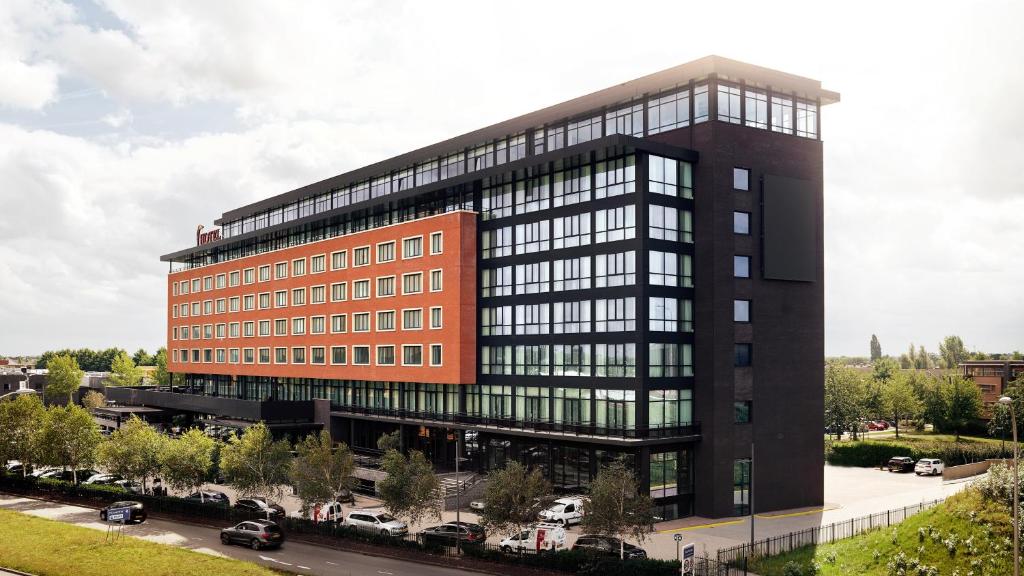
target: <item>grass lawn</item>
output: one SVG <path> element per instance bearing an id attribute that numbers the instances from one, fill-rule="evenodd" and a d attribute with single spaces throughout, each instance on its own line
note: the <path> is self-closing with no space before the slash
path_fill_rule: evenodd
<path id="1" fill-rule="evenodd" d="M 105 543 L 105 532 L 0 509 L 0 534 L 4 534 L 0 546 L 0 566 L 43 576 L 109 576 L 115 574 L 121 576 L 171 576 L 186 573 L 192 576 L 278 576 L 282 574 L 252 563 L 222 558 L 126 536 L 112 544 Z"/>
<path id="2" fill-rule="evenodd" d="M 868 436 L 867 439 L 881 441 L 897 441 L 906 443 L 929 442 L 956 442 L 955 434 L 937 433 L 929 431 L 921 432 L 901 429 L 899 439 L 896 438 L 894 434 L 878 436 L 872 435 Z M 985 443 L 999 445 L 1002 441 L 997 438 L 992 438 L 961 435 L 960 440 L 961 443 Z"/>
<path id="3" fill-rule="evenodd" d="M 762 576 L 783 576 L 787 562 L 794 562 L 801 568 L 800 574 L 815 574 L 810 569 L 811 562 L 816 562 L 820 567 L 819 576 L 832 576 L 854 574 L 861 576 L 888 576 L 892 574 L 914 574 L 1006 575 L 1012 572 L 1012 530 L 1008 507 L 984 500 L 976 490 L 966 490 L 949 498 L 942 504 L 913 516 L 891 528 L 878 530 L 831 544 L 803 548 L 767 559 L 757 560 L 751 567 L 752 571 Z M 902 572 L 895 568 L 898 563 L 904 568 Z M 936 572 L 921 567 L 934 567 Z"/>

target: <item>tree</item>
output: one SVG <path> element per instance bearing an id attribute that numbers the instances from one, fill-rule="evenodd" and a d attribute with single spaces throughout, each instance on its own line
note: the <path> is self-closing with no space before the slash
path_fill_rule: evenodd
<path id="1" fill-rule="evenodd" d="M 45 393 L 47 398 L 58 399 L 65 399 L 70 403 L 72 395 L 78 390 L 85 373 L 79 368 L 77 360 L 69 355 L 60 355 L 50 359 L 47 364 L 48 373 Z"/>
<path id="2" fill-rule="evenodd" d="M 831 362 L 826 366 L 825 379 L 825 424 L 840 440 L 843 430 L 850 430 L 856 439 L 857 424 L 863 412 L 864 386 L 861 377 L 854 369 L 836 362 Z"/>
<path id="3" fill-rule="evenodd" d="M 631 537 L 642 543 L 653 530 L 654 511 L 650 498 L 638 493 L 636 480 L 633 472 L 627 469 L 624 462 L 620 459 L 600 470 L 590 486 L 590 501 L 582 520 L 582 529 L 586 532 L 614 536 L 620 539 L 620 559 L 624 557 L 624 541 L 626 537 Z"/>
<path id="4" fill-rule="evenodd" d="M 535 508 L 537 499 L 551 492 L 551 485 L 545 478 L 542 471 L 538 467 L 531 471 L 519 462 L 510 459 L 503 469 L 492 472 L 489 476 L 483 499 L 485 505 L 479 516 L 479 522 L 490 531 L 501 534 L 518 534 L 527 526 L 536 521 L 537 513 Z"/>
<path id="5" fill-rule="evenodd" d="M 101 445 L 98 451 L 98 460 L 109 473 L 121 476 L 129 480 L 141 482 L 144 488 L 148 479 L 157 475 L 160 470 L 160 457 L 167 439 L 148 424 L 133 415 Z"/>
<path id="6" fill-rule="evenodd" d="M 246 429 L 241 436 L 232 436 L 229 442 L 220 449 L 220 468 L 228 483 L 242 495 L 247 497 L 256 496 L 272 501 L 280 500 L 283 495 L 282 485 L 288 481 L 288 473 L 291 462 L 290 445 L 284 440 L 274 441 L 271 431 L 261 422 Z"/>
<path id="7" fill-rule="evenodd" d="M 303 505 L 304 512 L 317 505 L 332 501 L 344 489 L 352 489 L 354 483 L 352 476 L 355 469 L 354 458 L 347 445 L 343 443 L 334 448 L 329 432 L 322 429 L 318 434 L 309 434 L 297 446 L 297 456 L 292 462 L 289 476 Z"/>
<path id="8" fill-rule="evenodd" d="M 888 357 L 884 357 L 873 363 L 872 374 L 872 379 L 879 382 L 888 380 L 901 369 L 897 361 Z"/>
<path id="9" fill-rule="evenodd" d="M 882 351 L 880 343 L 876 335 L 872 333 L 870 344 L 870 357 L 871 363 L 881 359 L 882 355 Z"/>
<path id="10" fill-rule="evenodd" d="M 981 391 L 975 383 L 960 376 L 949 376 L 944 385 L 944 395 L 946 399 L 946 424 L 953 429 L 956 435 L 956 440 L 959 441 L 961 431 L 968 424 L 981 416 L 982 406 Z"/>
<path id="11" fill-rule="evenodd" d="M 915 363 L 914 368 L 923 370 L 931 368 L 930 356 L 926 351 L 923 345 L 919 345 L 918 352 L 915 358 Z"/>
<path id="12" fill-rule="evenodd" d="M 0 460 L 16 459 L 23 464 L 22 476 L 28 475 L 28 467 L 36 463 L 38 459 L 38 443 L 46 410 L 37 394 L 21 394 L 10 401 L 0 402 Z"/>
<path id="13" fill-rule="evenodd" d="M 82 399 L 82 405 L 91 412 L 94 409 L 102 407 L 106 405 L 105 395 L 95 390 L 91 390 L 86 393 Z"/>
<path id="14" fill-rule="evenodd" d="M 142 381 L 142 371 L 137 368 L 135 363 L 125 352 L 120 352 L 113 360 L 111 366 L 111 373 L 109 379 L 110 386 L 136 386 Z"/>
<path id="15" fill-rule="evenodd" d="M 54 466 L 60 466 L 66 469 L 71 468 L 73 475 L 73 481 L 77 483 L 77 471 L 92 464 L 95 460 L 96 449 L 101 439 L 98 429 L 91 416 L 85 409 L 74 404 L 63 406 L 52 406 L 46 410 L 39 438 L 41 461 Z"/>
<path id="16" fill-rule="evenodd" d="M 398 430 L 388 434 L 382 434 L 378 439 L 377 443 L 378 449 L 385 453 L 391 450 L 400 450 L 401 444 L 400 433 Z"/>
<path id="17" fill-rule="evenodd" d="M 897 374 L 883 385 L 883 399 L 889 414 L 893 415 L 895 427 L 895 436 L 899 439 L 899 423 L 901 418 L 908 418 L 918 413 L 920 409 L 920 403 L 908 378 L 901 373 Z"/>
<path id="18" fill-rule="evenodd" d="M 943 360 L 944 367 L 948 369 L 955 369 L 962 361 L 966 359 L 967 354 L 962 339 L 958 336 L 952 335 L 944 338 L 939 347 L 939 353 Z"/>
<path id="19" fill-rule="evenodd" d="M 431 465 L 422 452 L 415 450 L 411 450 L 408 457 L 391 447 L 383 456 L 380 469 L 388 475 L 377 483 L 379 495 L 389 513 L 397 517 L 405 518 L 411 523 L 417 523 L 426 518 L 441 519 L 439 500 L 440 484 Z"/>
<path id="20" fill-rule="evenodd" d="M 140 348 L 135 353 L 132 357 L 135 366 L 149 366 L 153 365 L 154 357 L 148 354 L 144 349 Z"/>
<path id="21" fill-rule="evenodd" d="M 167 349 L 161 346 L 158 350 L 154 358 L 156 369 L 154 373 L 154 378 L 158 386 L 163 387 L 171 386 L 171 375 L 167 369 Z"/>
<path id="22" fill-rule="evenodd" d="M 164 479 L 171 488 L 188 493 L 201 489 L 213 465 L 213 458 L 216 442 L 196 428 L 191 428 L 179 437 L 165 442 L 159 456 L 160 465 Z"/>

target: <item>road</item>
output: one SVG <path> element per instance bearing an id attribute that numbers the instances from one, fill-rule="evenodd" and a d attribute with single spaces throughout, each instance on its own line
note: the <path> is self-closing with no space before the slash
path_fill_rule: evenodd
<path id="1" fill-rule="evenodd" d="M 245 560 L 302 574 L 321 576 L 464 576 L 478 573 L 458 569 L 341 551 L 329 548 L 296 542 L 286 542 L 280 549 L 256 551 L 238 546 L 225 546 L 220 543 L 218 529 L 149 518 L 144 524 L 125 526 L 124 534 L 156 542 L 178 546 L 199 552 Z M 105 531 L 107 525 L 99 521 L 98 512 L 94 509 L 0 494 L 0 507 L 33 515 Z M 459 562 L 455 558 L 448 563 Z"/>

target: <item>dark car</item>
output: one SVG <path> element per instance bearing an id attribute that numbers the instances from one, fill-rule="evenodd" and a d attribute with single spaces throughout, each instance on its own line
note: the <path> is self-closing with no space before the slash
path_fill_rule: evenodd
<path id="1" fill-rule="evenodd" d="M 189 495 L 184 499 L 194 502 L 198 502 L 209 505 L 230 506 L 230 500 L 226 494 L 222 492 L 210 490 L 202 490 Z"/>
<path id="2" fill-rule="evenodd" d="M 484 528 L 477 524 L 465 522 L 451 522 L 422 530 L 417 536 L 417 541 L 422 545 L 456 546 L 456 541 L 460 541 L 462 546 L 482 545 L 486 539 L 486 532 Z"/>
<path id="3" fill-rule="evenodd" d="M 337 495 L 335 499 L 338 502 L 344 503 L 355 504 L 355 497 L 352 491 L 348 489 L 343 488 Z"/>
<path id="4" fill-rule="evenodd" d="M 141 523 L 147 519 L 147 514 L 142 503 L 137 501 L 118 501 L 100 510 L 100 517 L 102 521 L 106 522 L 108 517 L 108 512 L 113 509 L 124 508 L 130 508 L 130 513 L 128 522 Z"/>
<path id="5" fill-rule="evenodd" d="M 286 515 L 284 508 L 278 504 L 274 503 L 269 503 L 265 500 L 261 498 L 252 498 L 248 499 L 238 499 L 234 505 L 235 510 L 251 513 L 257 517 L 266 518 L 280 518 Z"/>
<path id="6" fill-rule="evenodd" d="M 51 470 L 39 475 L 39 478 L 46 478 L 60 480 L 67 482 L 74 482 L 76 478 L 79 483 L 83 482 L 99 473 L 95 470 L 89 469 L 77 470 L 77 477 L 75 472 L 70 470 Z"/>
<path id="7" fill-rule="evenodd" d="M 572 550 L 581 550 L 604 556 L 609 556 L 618 558 L 620 554 L 620 541 L 618 538 L 596 535 L 581 535 L 573 545 Z M 644 550 L 630 543 L 624 543 L 622 547 L 624 559 L 646 559 L 647 555 Z"/>
<path id="8" fill-rule="evenodd" d="M 258 550 L 267 547 L 280 547 L 284 541 L 284 533 L 278 524 L 269 520 L 254 519 L 241 522 L 232 527 L 222 529 L 220 535 L 221 542 L 226 545 L 235 544 L 240 544 L 248 546 L 254 550 Z"/>
<path id="9" fill-rule="evenodd" d="M 888 462 L 887 467 L 890 472 L 913 472 L 914 470 L 915 464 L 913 459 L 905 456 L 903 457 L 896 456 L 898 457 L 892 457 Z"/>

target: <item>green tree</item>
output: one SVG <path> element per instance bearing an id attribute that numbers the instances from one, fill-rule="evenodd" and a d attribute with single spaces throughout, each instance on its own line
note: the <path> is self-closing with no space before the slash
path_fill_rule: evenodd
<path id="1" fill-rule="evenodd" d="M 280 500 L 284 492 L 282 487 L 287 481 L 291 462 L 290 445 L 284 440 L 274 441 L 272 434 L 265 424 L 261 422 L 246 429 L 241 436 L 232 436 L 229 442 L 220 449 L 220 468 L 228 483 L 242 495 L 249 497 L 255 496 L 265 498 L 268 502 Z"/>
<path id="2" fill-rule="evenodd" d="M 952 335 L 944 338 L 939 347 L 939 352 L 943 362 L 943 366 L 948 369 L 955 369 L 960 363 L 966 359 L 967 355 L 962 339 L 958 336 Z"/>
<path id="3" fill-rule="evenodd" d="M 876 335 L 872 333 L 870 344 L 870 359 L 872 363 L 882 358 L 882 351 L 880 343 Z"/>
<path id="4" fill-rule="evenodd" d="M 831 362 L 826 365 L 824 402 L 825 408 L 825 423 L 835 436 L 840 440 L 843 430 L 850 430 L 856 439 L 858 421 L 863 413 L 865 389 L 861 376 L 856 370 L 836 362 Z"/>
<path id="5" fill-rule="evenodd" d="M 385 453 L 390 450 L 400 450 L 401 446 L 400 432 L 398 430 L 388 434 L 383 434 L 378 438 L 377 443 L 378 449 Z"/>
<path id="6" fill-rule="evenodd" d="M 47 363 L 48 374 L 45 390 L 46 397 L 54 399 L 65 399 L 70 403 L 72 395 L 78 390 L 85 373 L 79 368 L 77 360 L 68 354 L 52 357 Z"/>
<path id="7" fill-rule="evenodd" d="M 156 369 L 154 373 L 154 378 L 158 386 L 163 387 L 171 386 L 171 373 L 168 372 L 167 367 L 167 349 L 161 346 L 158 350 L 154 358 Z"/>
<path id="8" fill-rule="evenodd" d="M 636 478 L 631 470 L 627 469 L 624 462 L 620 459 L 600 470 L 590 486 L 590 501 L 586 508 L 582 521 L 582 528 L 585 532 L 614 536 L 620 539 L 620 559 L 624 557 L 624 539 L 631 537 L 641 543 L 653 532 L 654 511 L 650 498 L 638 493 Z"/>
<path id="9" fill-rule="evenodd" d="M 139 348 L 132 357 L 135 366 L 149 366 L 153 365 L 154 357 L 150 355 L 143 349 Z"/>
<path id="10" fill-rule="evenodd" d="M 41 430 L 46 411 L 37 394 L 21 394 L 10 401 L 0 402 L 0 461 L 15 459 L 24 464 L 22 475 L 26 476 L 28 472 L 27 468 L 38 461 L 38 447 Z"/>
<path id="11" fill-rule="evenodd" d="M 111 365 L 111 373 L 109 379 L 110 386 L 136 386 L 142 381 L 142 371 L 137 368 L 135 363 L 125 352 L 120 352 L 114 358 Z"/>
<path id="12" fill-rule="evenodd" d="M 943 393 L 946 398 L 946 411 L 945 423 L 956 433 L 956 440 L 959 441 L 961 432 L 970 422 L 981 417 L 982 409 L 982 399 L 980 390 L 975 383 L 960 376 L 949 376 L 943 386 Z"/>
<path id="13" fill-rule="evenodd" d="M 911 418 L 920 411 L 920 403 L 908 378 L 902 373 L 897 373 L 894 377 L 883 384 L 883 399 L 889 414 L 893 416 L 895 427 L 895 436 L 899 439 L 899 424 L 901 419 Z"/>
<path id="14" fill-rule="evenodd" d="M 98 451 L 98 460 L 108 473 L 119 475 L 129 480 L 141 482 L 144 488 L 148 479 L 157 475 L 160 470 L 160 460 L 167 438 L 133 414 L 118 430 L 114 431 L 106 441 L 102 443 Z"/>
<path id="15" fill-rule="evenodd" d="M 923 370 L 931 368 L 930 356 L 926 351 L 923 345 L 919 346 L 917 355 L 915 357 L 915 363 L 914 368 Z"/>
<path id="16" fill-rule="evenodd" d="M 171 488 L 188 493 L 201 489 L 213 465 L 213 458 L 216 442 L 197 428 L 192 428 L 177 438 L 168 440 L 163 444 L 159 457 L 163 478 Z"/>
<path id="17" fill-rule="evenodd" d="M 417 523 L 426 518 L 441 519 L 440 506 L 440 484 L 431 465 L 422 452 L 415 450 L 410 451 L 409 456 L 405 456 L 396 449 L 390 448 L 384 455 L 381 462 L 381 470 L 388 475 L 377 483 L 379 495 L 387 511 L 394 516 L 407 519 L 411 523 Z"/>
<path id="18" fill-rule="evenodd" d="M 352 475 L 355 469 L 354 457 L 348 446 L 343 443 L 334 448 L 329 432 L 322 429 L 318 434 L 309 434 L 297 446 L 297 456 L 292 462 L 289 476 L 303 506 L 304 513 L 314 506 L 331 501 L 344 489 L 352 489 L 354 485 Z"/>
<path id="19" fill-rule="evenodd" d="M 873 363 L 872 374 L 872 379 L 879 382 L 888 380 L 900 370 L 899 362 L 889 357 L 884 357 Z"/>
<path id="20" fill-rule="evenodd" d="M 536 503 L 537 499 L 551 492 L 551 486 L 540 469 L 529 470 L 519 462 L 510 459 L 504 468 L 490 473 L 483 498 L 484 507 L 479 516 L 479 522 L 491 532 L 499 534 L 518 534 L 527 526 L 536 521 L 537 516 Z"/>
<path id="21" fill-rule="evenodd" d="M 92 464 L 95 460 L 96 449 L 100 442 L 101 437 L 97 427 L 88 411 L 72 403 L 65 406 L 53 406 L 47 409 L 40 432 L 39 441 L 41 460 L 44 463 L 73 470 L 73 481 L 77 483 L 77 471 Z"/>
<path id="22" fill-rule="evenodd" d="M 90 390 L 82 397 L 82 405 L 91 412 L 94 409 L 102 407 L 106 405 L 106 401 L 103 394 L 94 390 Z"/>

